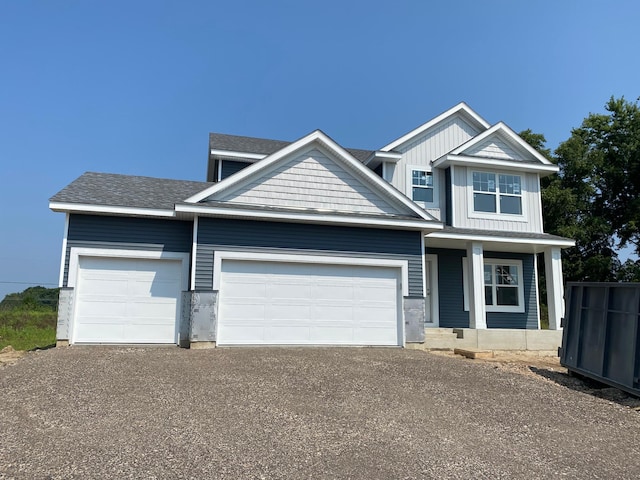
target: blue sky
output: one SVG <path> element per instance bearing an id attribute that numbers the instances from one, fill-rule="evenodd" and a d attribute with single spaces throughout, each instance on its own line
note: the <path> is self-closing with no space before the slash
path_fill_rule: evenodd
<path id="1" fill-rule="evenodd" d="M 638 60 L 640 2 L 632 1 L 412 1 L 170 1 L 21 1 L 0 1 L 0 249 L 0 297 L 28 286 L 12 282 L 57 283 L 64 216 L 48 210 L 48 198 L 87 170 L 195 180 L 205 180 L 209 131 L 293 140 L 318 127 L 348 148 L 378 148 L 463 100 L 491 123 L 502 120 L 517 131 L 528 128 L 545 135 L 553 149 L 591 112 L 601 112 L 610 95 L 635 100 L 640 94 L 640 64 Z"/>

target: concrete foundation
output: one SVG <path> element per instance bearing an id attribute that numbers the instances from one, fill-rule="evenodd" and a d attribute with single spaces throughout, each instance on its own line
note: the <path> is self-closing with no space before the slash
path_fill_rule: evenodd
<path id="1" fill-rule="evenodd" d="M 216 348 L 216 342 L 211 341 L 213 342 L 191 342 L 190 344 L 190 348 L 195 350 L 196 349 L 209 349 Z"/>
<path id="2" fill-rule="evenodd" d="M 424 345 L 424 349 L 471 349 L 497 351 L 524 351 L 557 352 L 562 342 L 562 331 L 556 330 L 532 330 L 510 329 L 448 329 L 440 328 L 431 332 L 432 329 L 427 329 L 426 338 Z"/>

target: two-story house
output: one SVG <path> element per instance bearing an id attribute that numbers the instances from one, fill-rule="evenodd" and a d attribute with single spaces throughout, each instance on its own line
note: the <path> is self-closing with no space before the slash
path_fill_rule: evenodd
<path id="1" fill-rule="evenodd" d="M 319 130 L 291 142 L 211 133 L 206 183 L 87 172 L 50 199 L 50 209 L 66 213 L 60 275 L 61 299 L 57 339 L 74 343 L 190 343 L 194 345 L 398 345 L 423 340 L 425 327 L 540 329 L 540 300 L 537 285 L 537 257 L 544 252 L 547 282 L 550 328 L 557 329 L 563 309 L 563 288 L 560 249 L 572 246 L 574 241 L 543 233 L 539 177 L 555 173 L 558 169 L 502 123 L 491 126 L 463 102 L 378 150 L 345 149 Z"/>

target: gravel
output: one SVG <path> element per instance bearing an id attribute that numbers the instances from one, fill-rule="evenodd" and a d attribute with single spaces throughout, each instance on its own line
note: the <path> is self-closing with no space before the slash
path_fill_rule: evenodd
<path id="1" fill-rule="evenodd" d="M 524 375 L 491 365 L 412 350 L 361 348 L 248 348 L 189 350 L 175 348 L 75 347 L 29 353 L 13 365 L 0 366 L 0 478 L 231 478 L 339 478 L 344 479 L 477 478 L 638 478 L 640 467 L 640 414 L 631 408 L 581 392 L 554 381 L 538 369 L 539 374 Z"/>

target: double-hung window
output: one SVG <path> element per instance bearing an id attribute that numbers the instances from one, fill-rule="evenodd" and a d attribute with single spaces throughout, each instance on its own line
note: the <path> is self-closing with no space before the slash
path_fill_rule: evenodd
<path id="1" fill-rule="evenodd" d="M 412 170 L 412 200 L 417 201 L 431 203 L 433 202 L 433 179 L 432 172 L 420 170 Z"/>
<path id="2" fill-rule="evenodd" d="M 473 212 L 522 215 L 522 179 L 519 175 L 474 171 L 472 172 L 473 190 Z"/>

